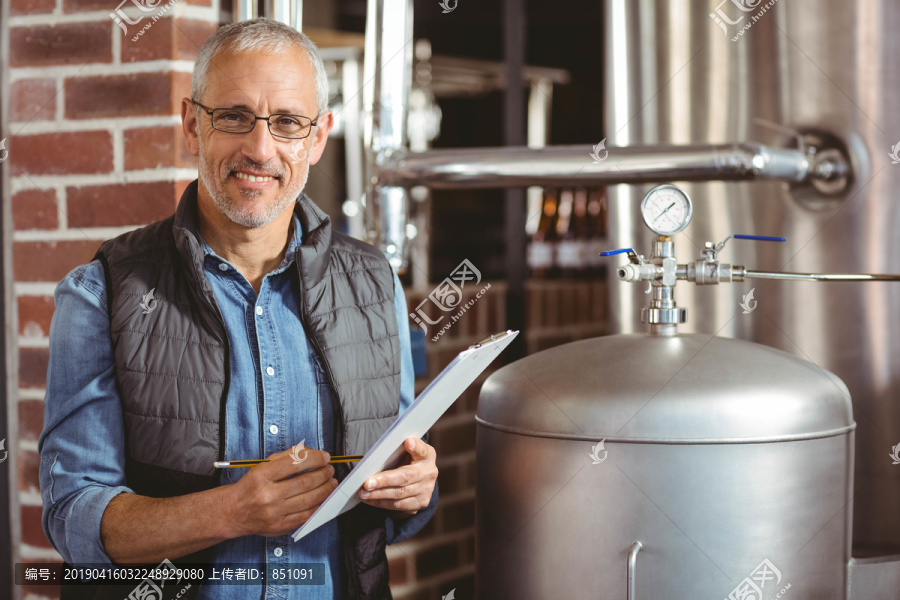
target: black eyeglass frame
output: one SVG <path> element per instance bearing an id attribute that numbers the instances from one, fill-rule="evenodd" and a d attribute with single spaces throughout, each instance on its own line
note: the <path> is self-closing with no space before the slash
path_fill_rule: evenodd
<path id="1" fill-rule="evenodd" d="M 316 120 L 312 120 L 308 117 L 300 115 L 281 113 L 272 114 L 267 117 L 258 116 L 249 110 L 223 107 L 211 109 L 193 99 L 188 99 L 194 104 L 198 106 L 210 116 L 211 126 L 217 131 L 232 134 L 243 134 L 252 132 L 258 120 L 266 121 L 269 133 L 274 137 L 281 139 L 290 139 L 294 140 L 308 138 L 312 131 L 312 128 L 317 126 L 318 114 Z M 253 120 L 250 130 L 243 132 L 238 132 L 228 131 L 217 128 L 214 124 L 213 113 L 217 110 L 228 110 L 244 112 L 253 116 Z M 288 137 L 275 134 L 271 129 L 271 117 L 287 117 L 307 119 L 310 120 L 309 130 L 305 136 L 299 137 Z"/>

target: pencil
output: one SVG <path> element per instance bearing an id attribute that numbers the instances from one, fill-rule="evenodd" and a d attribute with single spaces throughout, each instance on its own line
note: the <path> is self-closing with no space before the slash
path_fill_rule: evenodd
<path id="1" fill-rule="evenodd" d="M 220 461 L 214 461 L 214 468 L 244 468 L 253 466 L 265 462 L 269 462 L 269 459 L 241 459 L 243 460 Z M 328 464 L 334 464 L 358 462 L 362 459 L 364 455 L 344 455 L 340 456 L 333 456 Z"/>

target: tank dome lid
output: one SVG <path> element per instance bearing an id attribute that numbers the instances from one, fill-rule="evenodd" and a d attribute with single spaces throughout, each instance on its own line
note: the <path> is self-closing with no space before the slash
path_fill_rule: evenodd
<path id="1" fill-rule="evenodd" d="M 843 434 L 855 428 L 848 388 L 836 375 L 793 355 L 752 342 L 699 334 L 682 334 L 672 337 L 637 334 L 608 336 L 575 342 L 531 355 L 495 371 L 482 386 L 476 417 L 480 425 L 519 434 L 570 439 L 673 443 L 746 443 L 814 438 Z"/>

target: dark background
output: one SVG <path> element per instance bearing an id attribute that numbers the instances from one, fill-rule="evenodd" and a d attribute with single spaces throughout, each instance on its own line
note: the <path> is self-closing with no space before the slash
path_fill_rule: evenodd
<path id="1" fill-rule="evenodd" d="M 602 120 L 602 2 L 580 0 L 530 1 L 518 0 L 524 11 L 526 65 L 567 69 L 573 77 L 570 84 L 554 86 L 549 144 L 595 144 L 605 137 Z M 504 257 L 507 239 L 504 229 L 504 190 L 438 190 L 433 193 L 433 225 L 431 236 L 430 270 L 432 282 L 442 281 L 465 257 L 480 267 L 484 278 L 506 279 Z M 431 41 L 433 55 L 462 57 L 501 62 L 504 57 L 503 1 L 483 2 L 460 0 L 452 12 L 444 14 L 437 0 L 414 0 L 414 38 Z M 504 95 L 499 91 L 475 98 L 438 98 L 443 115 L 440 136 L 434 141 L 433 148 L 487 147 L 504 145 L 503 118 Z M 365 33 L 366 0 L 342 0 L 339 4 L 338 29 Z M 527 114 L 523 101 L 522 114 Z"/>

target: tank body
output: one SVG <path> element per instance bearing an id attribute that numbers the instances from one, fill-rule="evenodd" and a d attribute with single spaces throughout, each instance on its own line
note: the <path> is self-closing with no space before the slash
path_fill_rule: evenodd
<path id="1" fill-rule="evenodd" d="M 854 424 L 848 390 L 838 377 L 788 353 L 750 342 L 701 334 L 681 334 L 670 338 L 631 334 L 584 340 L 535 354 L 499 369 L 483 384 L 477 414 L 477 598 L 482 599 L 625 599 L 628 550 L 640 541 L 634 572 L 636 598 L 773 599 L 786 588 L 793 599 L 846 599 L 851 540 Z"/>
<path id="2" fill-rule="evenodd" d="M 683 262 L 697 256 L 704 241 L 717 242 L 734 233 L 787 237 L 787 244 L 730 243 L 721 260 L 763 270 L 836 273 L 897 273 L 900 215 L 895 198 L 900 172 L 890 155 L 900 139 L 900 72 L 895 63 L 900 51 L 900 2 L 893 0 L 609 0 L 604 3 L 604 120 L 608 146 L 726 143 L 752 141 L 779 146 L 795 145 L 790 129 L 839 142 L 849 154 L 855 176 L 847 191 L 829 200 L 806 188 L 771 182 L 684 183 L 694 203 L 694 219 L 684 233 L 675 237 L 676 255 Z M 900 350 L 900 294 L 895 283 L 849 284 L 816 284 L 800 281 L 756 282 L 714 286 L 678 286 L 677 302 L 693 312 L 683 332 L 711 333 L 754 341 L 798 355 L 838 375 L 851 391 L 858 428 L 856 436 L 854 547 L 857 555 L 900 553 L 900 482 L 888 456 L 900 439 L 900 378 L 896 374 Z M 610 248 L 632 247 L 646 254 L 652 237 L 637 212 L 647 185 L 610 187 Z M 613 333 L 640 333 L 641 286 L 610 285 Z M 754 287 L 759 310 L 742 315 L 739 302 Z"/>

